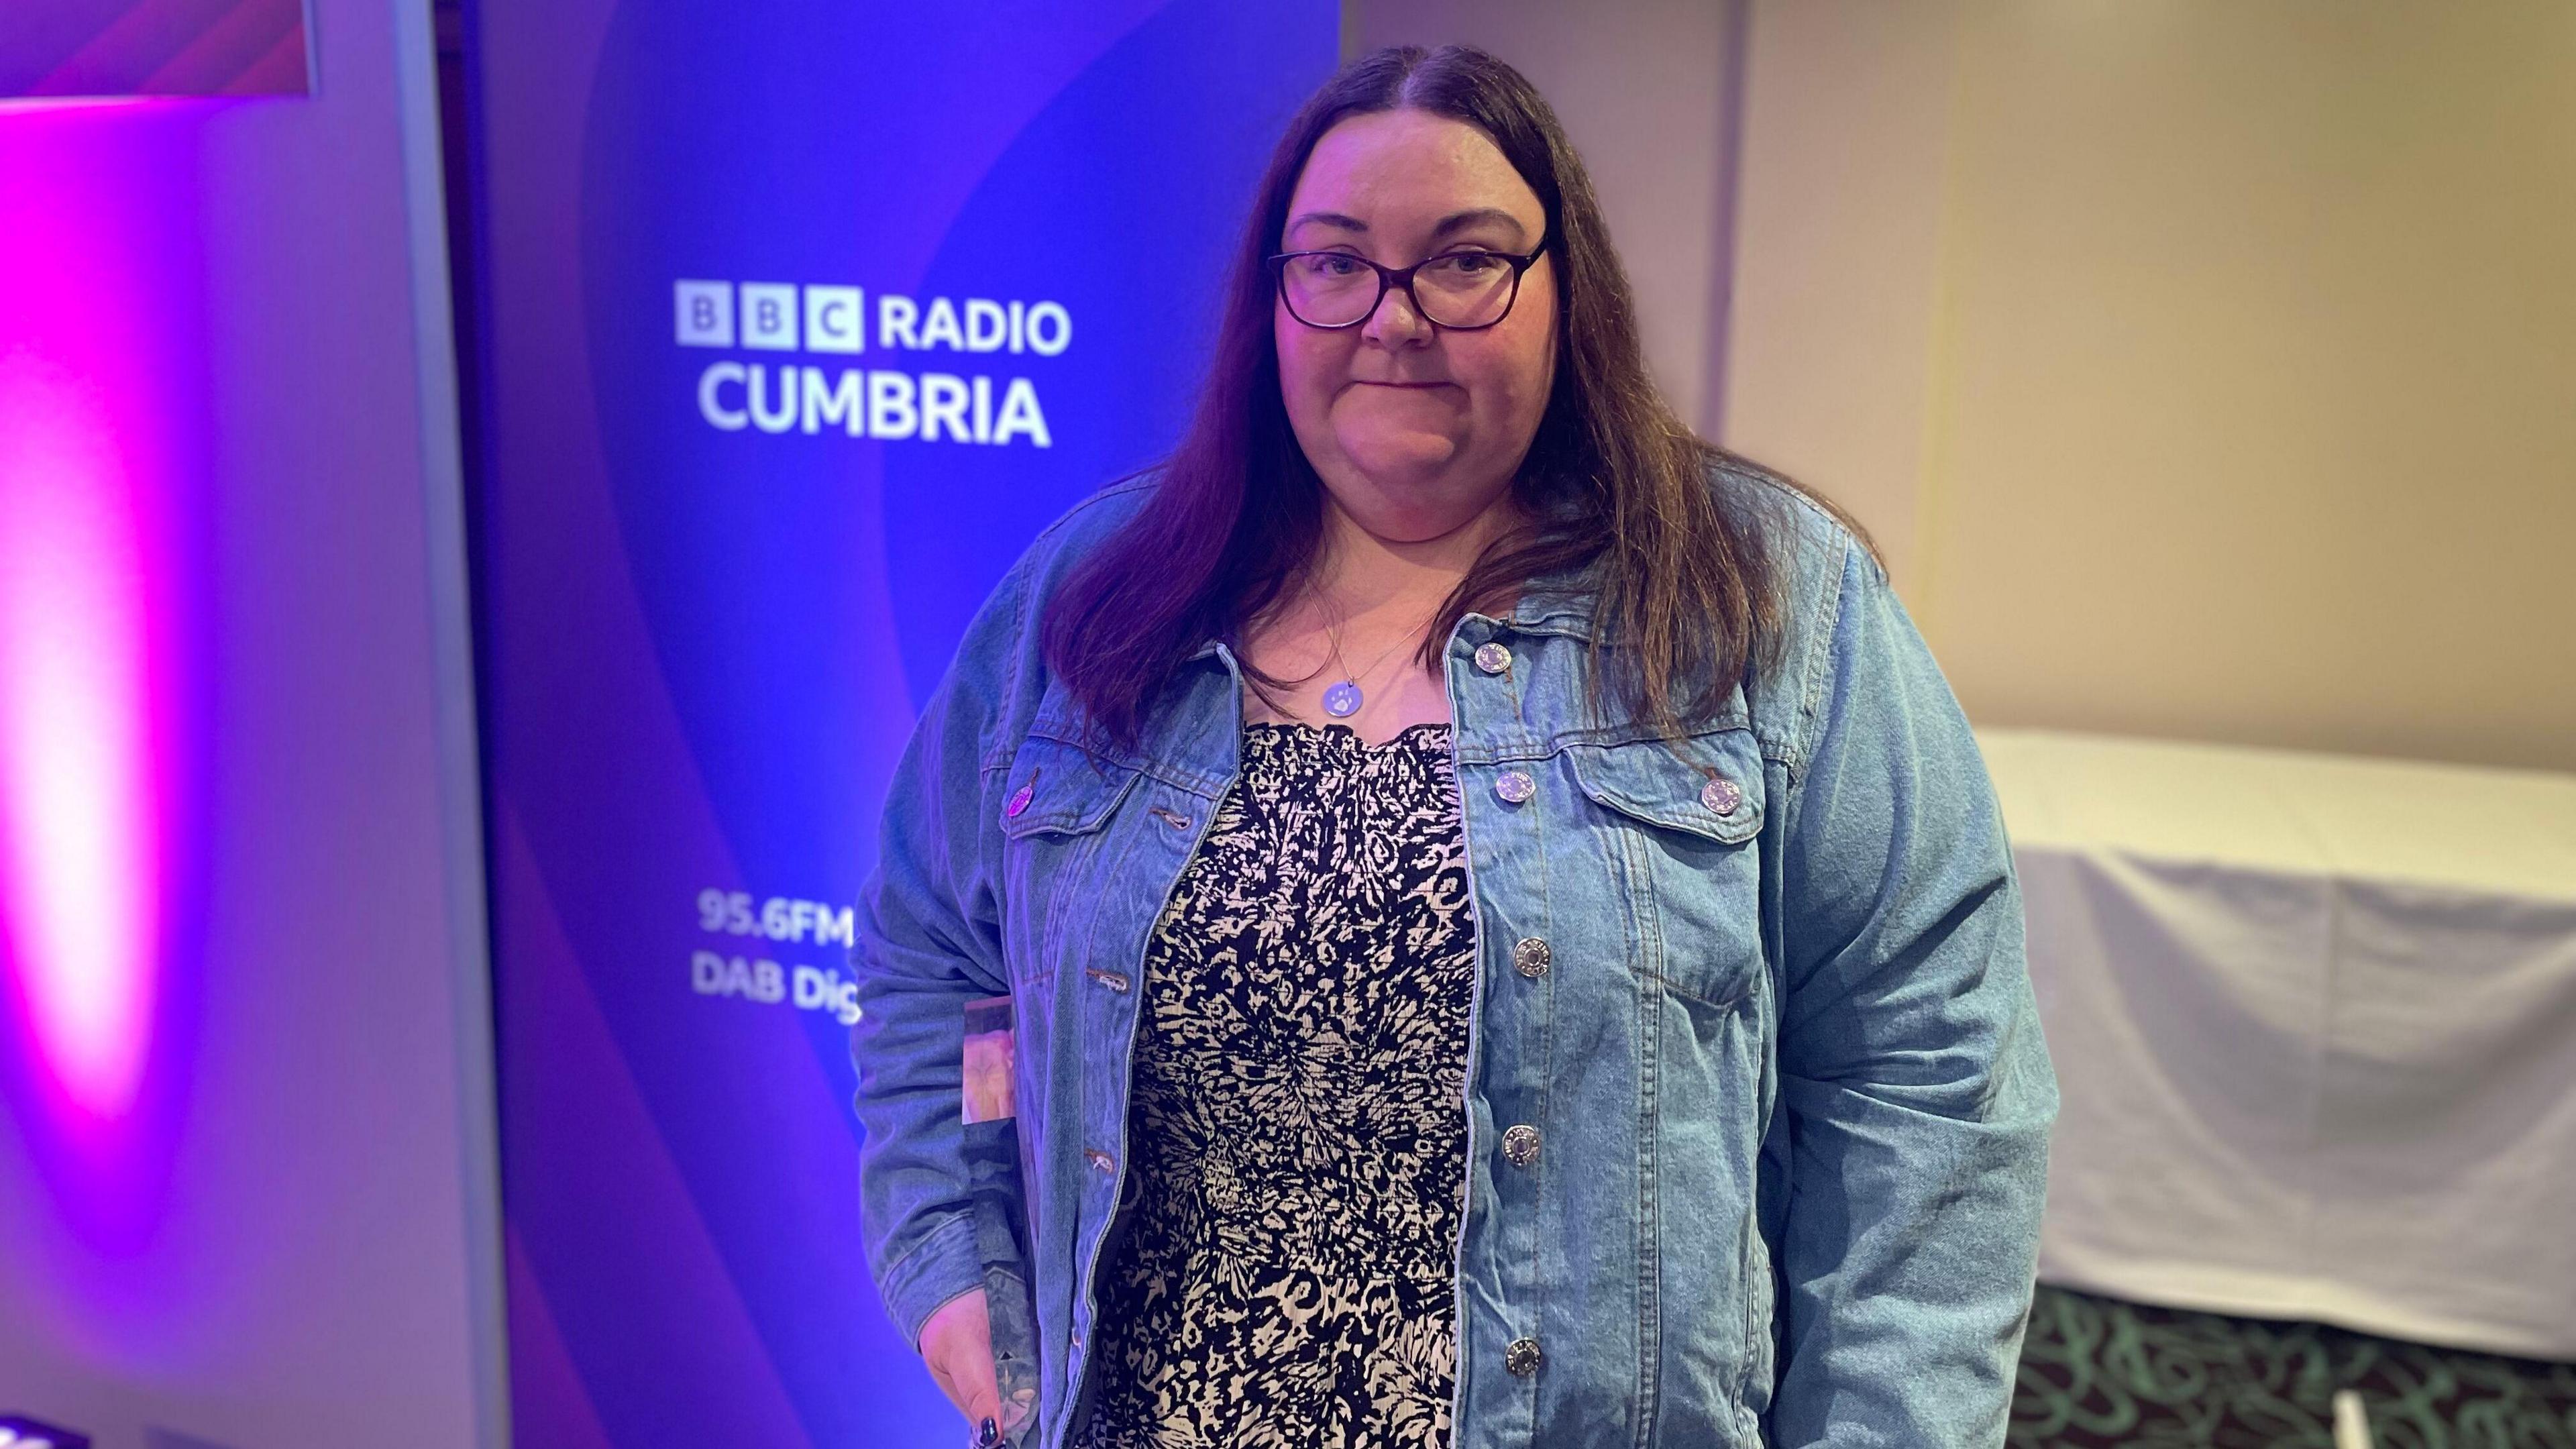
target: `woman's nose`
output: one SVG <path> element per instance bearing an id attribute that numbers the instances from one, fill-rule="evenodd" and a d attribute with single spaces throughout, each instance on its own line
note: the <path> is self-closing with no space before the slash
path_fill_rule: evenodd
<path id="1" fill-rule="evenodd" d="M 1368 340 L 1390 348 L 1422 344 L 1429 340 L 1434 328 L 1421 316 L 1409 289 L 1389 286 L 1361 330 Z"/>

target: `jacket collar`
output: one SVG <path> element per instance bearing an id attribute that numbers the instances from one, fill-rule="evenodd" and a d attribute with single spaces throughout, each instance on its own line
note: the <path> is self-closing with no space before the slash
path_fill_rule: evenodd
<path id="1" fill-rule="evenodd" d="M 1526 587 L 1505 619 L 1471 613 L 1466 618 L 1504 626 L 1513 631 L 1528 634 L 1551 634 L 1588 639 L 1592 629 L 1596 597 L 1583 574 L 1546 575 Z M 1193 662 L 1222 654 L 1230 665 L 1234 658 L 1226 645 L 1211 637 L 1190 656 Z"/>
<path id="2" fill-rule="evenodd" d="M 1521 593 L 1506 623 L 1515 631 L 1533 634 L 1558 634 L 1587 639 L 1592 631 L 1597 596 L 1582 575 L 1552 575 L 1532 581 Z"/>

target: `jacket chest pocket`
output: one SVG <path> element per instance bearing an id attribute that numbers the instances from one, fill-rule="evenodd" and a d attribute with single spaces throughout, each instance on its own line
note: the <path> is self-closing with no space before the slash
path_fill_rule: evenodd
<path id="1" fill-rule="evenodd" d="M 1758 838 L 1766 807 L 1760 751 L 1748 730 L 1728 730 L 1675 742 L 1653 739 L 1613 745 L 1567 745 L 1570 768 L 1585 803 L 1583 829 L 1617 887 L 1604 897 L 1624 906 L 1632 969 L 1705 1006 L 1732 1007 L 1747 993 L 1762 967 Z"/>
<path id="2" fill-rule="evenodd" d="M 1082 939 L 1074 913 L 1098 908 L 1102 896 L 1115 888 L 1110 858 L 1123 834 L 1113 826 L 1140 777 L 1136 769 L 1050 737 L 1032 735 L 1019 747 L 1004 776 L 998 822 L 1002 837 L 1002 910 L 1006 954 L 1015 984 L 1036 983 L 1054 975 L 1067 942 Z"/>

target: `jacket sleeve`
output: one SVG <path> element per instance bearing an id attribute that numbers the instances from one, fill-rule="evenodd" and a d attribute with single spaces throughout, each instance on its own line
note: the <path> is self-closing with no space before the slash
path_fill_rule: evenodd
<path id="1" fill-rule="evenodd" d="M 950 670 L 926 706 L 888 786 L 876 864 L 861 894 L 853 962 L 860 1016 L 851 1033 L 861 1127 L 860 1179 L 864 1252 L 890 1318 L 917 1348 L 923 1321 L 941 1304 L 983 1283 L 990 1241 L 980 1242 L 962 1114 L 963 1003 L 1011 990 L 1000 937 L 991 827 L 997 805 L 987 798 L 987 758 L 1002 727 L 1009 662 L 1016 659 L 1025 606 L 1025 564 L 1004 580 L 971 623 Z"/>
<path id="2" fill-rule="evenodd" d="M 2056 1088 L 2027 975 L 2020 893 L 1997 803 L 1966 719 L 1905 610 L 1865 551 L 1844 537 L 1833 629 L 1809 675 L 1808 748 L 1793 786 L 1783 848 L 1783 994 L 1778 1063 L 1791 1169 L 1779 1257 L 1782 1356 L 1770 1415 L 1779 1445 L 2001 1446 L 2032 1289 Z"/>

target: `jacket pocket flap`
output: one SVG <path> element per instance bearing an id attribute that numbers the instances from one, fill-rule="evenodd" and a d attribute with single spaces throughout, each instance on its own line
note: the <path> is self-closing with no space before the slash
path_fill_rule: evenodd
<path id="1" fill-rule="evenodd" d="M 1022 744 L 1007 773 L 999 821 L 1006 837 L 1014 840 L 1041 833 L 1080 834 L 1097 830 L 1108 820 L 1135 782 L 1139 772 L 1065 742 L 1033 735 Z"/>
<path id="2" fill-rule="evenodd" d="M 1760 833 L 1764 807 L 1761 756 L 1748 731 L 1727 731 L 1673 744 L 1656 738 L 1617 745 L 1576 744 L 1565 746 L 1579 787 L 1595 803 L 1637 820 L 1727 844 L 1740 844 Z"/>

